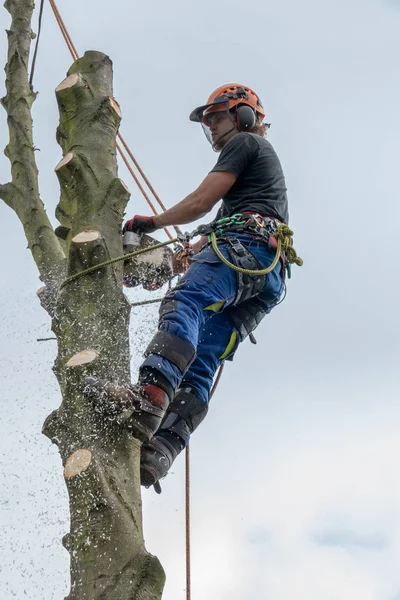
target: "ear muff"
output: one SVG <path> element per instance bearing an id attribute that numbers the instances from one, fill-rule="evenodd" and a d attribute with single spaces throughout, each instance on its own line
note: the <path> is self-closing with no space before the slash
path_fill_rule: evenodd
<path id="1" fill-rule="evenodd" d="M 236 110 L 236 125 L 239 131 L 243 131 L 251 129 L 255 126 L 256 122 L 256 115 L 254 110 L 250 106 L 246 105 L 240 105 Z"/>

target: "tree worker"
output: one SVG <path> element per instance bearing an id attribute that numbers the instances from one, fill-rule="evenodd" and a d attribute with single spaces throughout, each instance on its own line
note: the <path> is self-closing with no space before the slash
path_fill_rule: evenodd
<path id="1" fill-rule="evenodd" d="M 166 475 L 175 459 L 188 443 L 190 436 L 207 414 L 213 378 L 221 363 L 232 358 L 238 346 L 282 298 L 284 290 L 285 255 L 267 275 L 253 275 L 238 273 L 221 261 L 205 236 L 193 246 L 195 254 L 190 258 L 190 266 L 176 287 L 165 296 L 161 304 L 158 331 L 149 344 L 139 371 L 139 381 L 136 385 L 123 386 L 91 377 L 84 378 L 85 392 L 100 412 L 112 418 L 123 413 L 127 416 L 124 423 L 141 442 L 141 483 L 149 487 Z M 269 125 L 264 122 L 265 112 L 259 97 L 252 89 L 240 84 L 227 84 L 214 91 L 205 105 L 196 108 L 190 115 L 190 120 L 201 124 L 213 149 L 220 153 L 217 163 L 198 188 L 176 205 L 157 216 L 135 216 L 124 224 L 124 230 L 148 234 L 166 226 L 186 224 L 205 217 L 222 198 L 222 203 L 214 222 L 228 223 L 228 228 L 218 239 L 218 249 L 227 260 L 243 269 L 261 270 L 271 265 L 276 254 L 273 233 L 280 223 L 288 224 L 288 206 L 285 181 L 280 162 L 266 135 Z"/>

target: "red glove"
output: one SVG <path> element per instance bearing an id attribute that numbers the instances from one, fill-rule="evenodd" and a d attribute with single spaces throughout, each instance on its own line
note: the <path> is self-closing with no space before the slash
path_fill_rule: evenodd
<path id="1" fill-rule="evenodd" d="M 140 215 L 135 215 L 131 220 L 126 221 L 123 227 L 123 233 L 130 231 L 136 233 L 144 233 L 148 234 L 154 232 L 157 228 L 154 223 L 153 217 L 142 216 Z"/>

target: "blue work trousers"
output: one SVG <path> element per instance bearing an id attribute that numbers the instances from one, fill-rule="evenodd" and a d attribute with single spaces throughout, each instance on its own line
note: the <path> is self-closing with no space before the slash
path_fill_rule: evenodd
<path id="1" fill-rule="evenodd" d="M 219 365 L 225 360 L 231 358 L 242 340 L 231 318 L 232 313 L 235 309 L 233 305 L 237 291 L 237 273 L 220 260 L 210 245 L 194 256 L 190 267 L 180 281 L 177 287 L 168 294 L 168 300 L 173 300 L 173 310 L 160 316 L 159 329 L 189 342 L 196 351 L 196 356 L 186 372 L 182 373 L 174 363 L 157 354 L 149 354 L 140 368 L 154 368 L 165 377 L 174 390 L 180 385 L 193 387 L 201 400 L 208 402 L 214 376 Z M 258 296 L 267 313 L 280 301 L 284 286 L 281 276 L 281 261 L 279 261 L 274 270 L 266 275 L 264 288 Z M 263 268 L 268 267 L 275 257 L 275 250 L 270 250 L 267 243 L 242 234 L 228 234 L 232 237 L 237 237 L 244 246 L 250 250 Z M 218 246 L 224 256 L 231 262 L 226 243 L 219 241 Z"/>

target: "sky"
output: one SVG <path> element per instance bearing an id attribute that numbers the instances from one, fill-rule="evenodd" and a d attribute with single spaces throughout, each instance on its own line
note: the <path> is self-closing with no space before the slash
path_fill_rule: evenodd
<path id="1" fill-rule="evenodd" d="M 165 204 L 171 206 L 195 189 L 217 160 L 198 126 L 188 121 L 188 114 L 222 84 L 233 81 L 253 87 L 262 99 L 272 126 L 268 135 L 280 158 L 286 176 L 295 246 L 305 266 L 294 269 L 286 300 L 256 330 L 257 346 L 246 342 L 227 366 L 207 418 L 192 438 L 192 600 L 400 600 L 400 484 L 398 458 L 400 454 L 399 307 L 400 289 L 397 266 L 399 209 L 398 153 L 400 82 L 398 73 L 400 6 L 399 0 L 274 0 L 251 5 L 235 0 L 125 2 L 97 0 L 59 0 L 58 6 L 79 52 L 96 48 L 113 58 L 115 96 L 122 108 L 121 131 Z M 40 281 L 17 218 L 7 206 L 0 204 L 0 314 L 1 447 L 0 458 L 0 598 L 61 599 L 68 593 L 68 556 L 60 541 L 69 528 L 67 496 L 57 449 L 40 432 L 45 417 L 60 404 L 59 388 L 51 369 L 56 353 L 55 341 L 38 342 L 37 338 L 52 337 L 49 320 L 35 296 Z M 54 169 L 62 154 L 54 139 L 58 118 L 54 90 L 72 63 L 47 2 L 34 84 L 39 93 L 33 112 L 41 194 L 52 222 L 60 191 Z M 163 600 L 185 600 L 184 543 L 184 462 L 181 456 L 163 484 L 162 496 L 143 490 L 146 548 L 160 558 L 168 575 Z M 140 348 L 151 338 L 157 323 L 157 307 L 135 308 L 131 322 L 133 379 L 141 359 Z M 123 164 L 119 174 L 133 192 L 126 215 L 150 213 Z M 0 8 L 0 58 L 5 64 L 8 12 Z M 0 148 L 7 144 L 5 111 L 0 112 Z M 9 163 L 0 154 L 0 182 L 9 181 Z M 131 300 L 158 295 L 135 290 L 128 292 Z M 0 78 L 0 94 L 4 96 L 4 81 Z"/>

